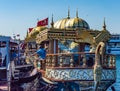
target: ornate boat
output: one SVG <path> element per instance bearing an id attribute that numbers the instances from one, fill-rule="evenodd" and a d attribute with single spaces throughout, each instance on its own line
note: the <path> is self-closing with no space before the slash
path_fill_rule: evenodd
<path id="1" fill-rule="evenodd" d="M 41 90 L 39 91 L 43 91 L 42 88 L 46 91 L 106 91 L 108 87 L 110 87 L 116 80 L 116 74 L 115 55 L 109 54 L 106 53 L 106 44 L 111 36 L 109 32 L 106 28 L 105 20 L 104 23 L 102 31 L 90 29 L 88 23 L 84 20 L 78 17 L 78 12 L 76 13 L 76 17 L 74 18 L 70 18 L 69 15 L 69 11 L 68 13 L 68 17 L 58 21 L 55 24 L 53 21 L 53 16 L 52 19 L 51 26 L 50 28 L 46 28 L 43 30 L 39 30 L 39 31 L 35 38 L 36 43 L 34 44 L 36 45 L 44 42 L 44 44 L 46 47 L 47 55 L 46 60 L 45 60 L 41 62 L 41 66 L 39 68 L 39 64 L 40 60 L 36 61 L 35 60 L 35 65 L 38 69 L 38 70 L 42 75 L 40 82 L 40 86 Z M 90 50 L 89 52 L 86 52 L 85 49 L 86 46 L 89 46 Z M 30 39 L 26 38 L 26 42 Z M 31 59 L 30 57 L 29 55 L 29 59 Z"/>

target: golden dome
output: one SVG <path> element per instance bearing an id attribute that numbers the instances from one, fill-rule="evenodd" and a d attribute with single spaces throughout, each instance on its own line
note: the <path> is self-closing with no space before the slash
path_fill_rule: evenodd
<path id="1" fill-rule="evenodd" d="M 45 29 L 45 26 L 41 26 L 33 28 L 31 32 L 30 31 L 29 36 L 35 36 L 41 31 Z"/>
<path id="2" fill-rule="evenodd" d="M 30 33 L 30 35 L 32 35 L 36 32 L 39 32 L 40 31 L 40 27 L 35 27 L 35 29 L 34 27 Z"/>
<path id="3" fill-rule="evenodd" d="M 54 28 L 59 29 L 72 28 L 79 28 L 90 29 L 90 28 L 87 22 L 84 20 L 78 17 L 78 11 L 76 11 L 76 17 L 74 18 L 70 18 L 70 12 L 68 9 L 68 17 L 61 20 L 58 20 L 58 21 L 54 23 Z"/>
<path id="4" fill-rule="evenodd" d="M 89 29 L 89 24 L 88 26 L 87 22 L 80 18 L 76 18 L 78 17 L 70 19 L 69 18 L 68 22 L 67 22 L 65 27 L 68 28 L 82 28 Z"/>
<path id="5" fill-rule="evenodd" d="M 58 20 L 58 21 L 54 23 L 54 28 L 60 29 L 71 28 L 79 28 L 90 29 L 88 23 L 84 20 L 78 17 L 78 10 L 76 13 L 76 17 L 74 18 L 70 18 L 69 15 L 69 10 L 68 13 L 68 17 L 61 20 Z"/>
<path id="6" fill-rule="evenodd" d="M 65 19 L 59 20 L 55 23 L 54 24 L 54 28 L 60 29 L 64 29 L 66 24 L 69 19 L 67 18 L 63 18 Z"/>
<path id="7" fill-rule="evenodd" d="M 56 22 L 55 24 L 54 22 L 54 28 L 60 29 L 71 28 L 81 28 L 90 29 L 88 23 L 84 20 L 80 18 L 76 17 L 74 18 L 70 18 L 72 19 L 65 18 Z"/>
<path id="8" fill-rule="evenodd" d="M 33 28 L 31 32 L 27 34 L 29 35 L 26 37 L 26 41 L 35 41 L 35 39 L 37 35 L 38 33 L 39 35 L 39 32 L 44 30 L 48 27 L 42 26 L 37 27 Z"/>

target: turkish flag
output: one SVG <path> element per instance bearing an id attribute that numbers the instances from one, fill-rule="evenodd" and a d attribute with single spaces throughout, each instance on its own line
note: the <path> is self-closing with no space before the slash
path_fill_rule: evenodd
<path id="1" fill-rule="evenodd" d="M 33 28 L 29 28 L 29 34 L 31 32 Z"/>
<path id="2" fill-rule="evenodd" d="M 48 18 L 41 20 L 37 22 L 37 26 L 43 26 L 48 25 Z"/>

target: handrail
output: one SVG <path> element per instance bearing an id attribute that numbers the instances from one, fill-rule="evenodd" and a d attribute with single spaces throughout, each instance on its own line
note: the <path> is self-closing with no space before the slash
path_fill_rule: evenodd
<path id="1" fill-rule="evenodd" d="M 65 66 L 65 67 L 67 66 L 63 64 L 63 63 L 66 59 L 64 58 L 70 57 L 70 59 L 68 60 L 69 62 L 68 66 L 67 64 L 68 68 L 70 65 L 70 61 L 72 63 L 70 60 L 74 60 L 73 61 L 74 66 L 72 67 L 80 66 L 80 63 L 82 62 L 82 65 L 81 66 L 84 67 L 89 66 L 87 64 L 91 62 L 92 60 L 89 60 L 89 62 L 88 62 L 88 58 L 91 56 L 93 60 L 93 62 L 94 64 L 95 62 L 95 54 L 93 51 L 92 53 L 88 52 L 73 52 L 75 53 L 71 52 L 72 53 L 61 53 L 51 54 L 47 54 L 46 62 L 46 66 L 57 67 L 55 66 L 60 67 L 58 66 L 63 67 Z M 105 68 L 111 68 L 109 67 L 114 68 L 115 68 L 115 55 L 109 54 L 105 54 L 105 58 L 102 60 L 103 62 L 101 65 Z M 77 65 L 75 65 L 74 61 L 75 62 L 74 58 L 78 58 L 78 60 L 76 61 L 78 61 Z M 77 56 L 73 58 L 73 57 L 76 53 L 77 55 Z M 92 65 L 91 63 L 91 67 L 92 66 L 95 64 Z M 52 66 L 53 63 L 54 66 Z M 61 66 L 60 65 L 61 63 Z"/>
<path id="2" fill-rule="evenodd" d="M 56 53 L 52 54 L 52 53 L 46 55 L 49 56 L 53 56 L 60 55 L 64 55 L 77 54 L 96 54 L 93 52 L 71 52 L 67 53 Z"/>
<path id="3" fill-rule="evenodd" d="M 51 54 L 47 54 L 46 62 L 46 66 L 48 67 L 52 66 L 53 67 L 57 67 L 55 66 L 60 67 L 77 67 L 81 66 L 85 67 L 89 65 L 86 64 L 88 64 L 87 60 L 88 62 L 88 59 L 86 59 L 86 55 L 89 54 L 94 56 L 95 55 L 92 55 L 96 53 L 84 52 L 71 52 L 69 53 L 61 53 Z M 92 64 L 90 64 L 91 66 L 92 67 L 94 63 L 94 59 L 93 59 L 89 61 L 92 61 Z M 74 55 L 78 54 L 77 55 L 77 56 Z"/>
<path id="4" fill-rule="evenodd" d="M 46 68 L 47 66 L 47 68 L 52 67 L 52 68 L 57 67 L 63 68 L 66 67 L 71 68 L 71 67 L 75 68 L 73 67 L 77 68 L 75 67 L 86 68 L 93 68 L 93 67 L 95 63 L 95 54 L 94 52 L 90 53 L 92 52 L 72 52 L 68 53 L 61 53 L 51 54 L 53 53 L 47 54 L 46 58 L 47 59 L 43 61 L 45 62 L 41 62 L 41 65 L 44 65 L 43 68 L 44 71 Z M 115 55 L 110 54 L 106 54 L 104 55 L 105 57 L 102 64 L 101 64 L 103 68 L 115 68 Z M 34 61 L 36 66 L 34 67 L 37 67 L 38 61 L 40 59 L 36 59 L 36 57 L 32 56 L 34 58 L 31 58 L 30 55 L 28 60 L 31 62 L 32 60 L 34 64 Z M 89 57 L 92 57 L 90 60 Z M 78 56 L 75 56 L 76 55 Z"/>

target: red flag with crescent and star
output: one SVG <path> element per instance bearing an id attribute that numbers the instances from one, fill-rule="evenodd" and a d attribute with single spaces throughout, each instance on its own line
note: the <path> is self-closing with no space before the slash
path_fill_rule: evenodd
<path id="1" fill-rule="evenodd" d="M 37 27 L 41 26 L 45 26 L 48 25 L 48 18 L 46 18 L 37 22 Z"/>

